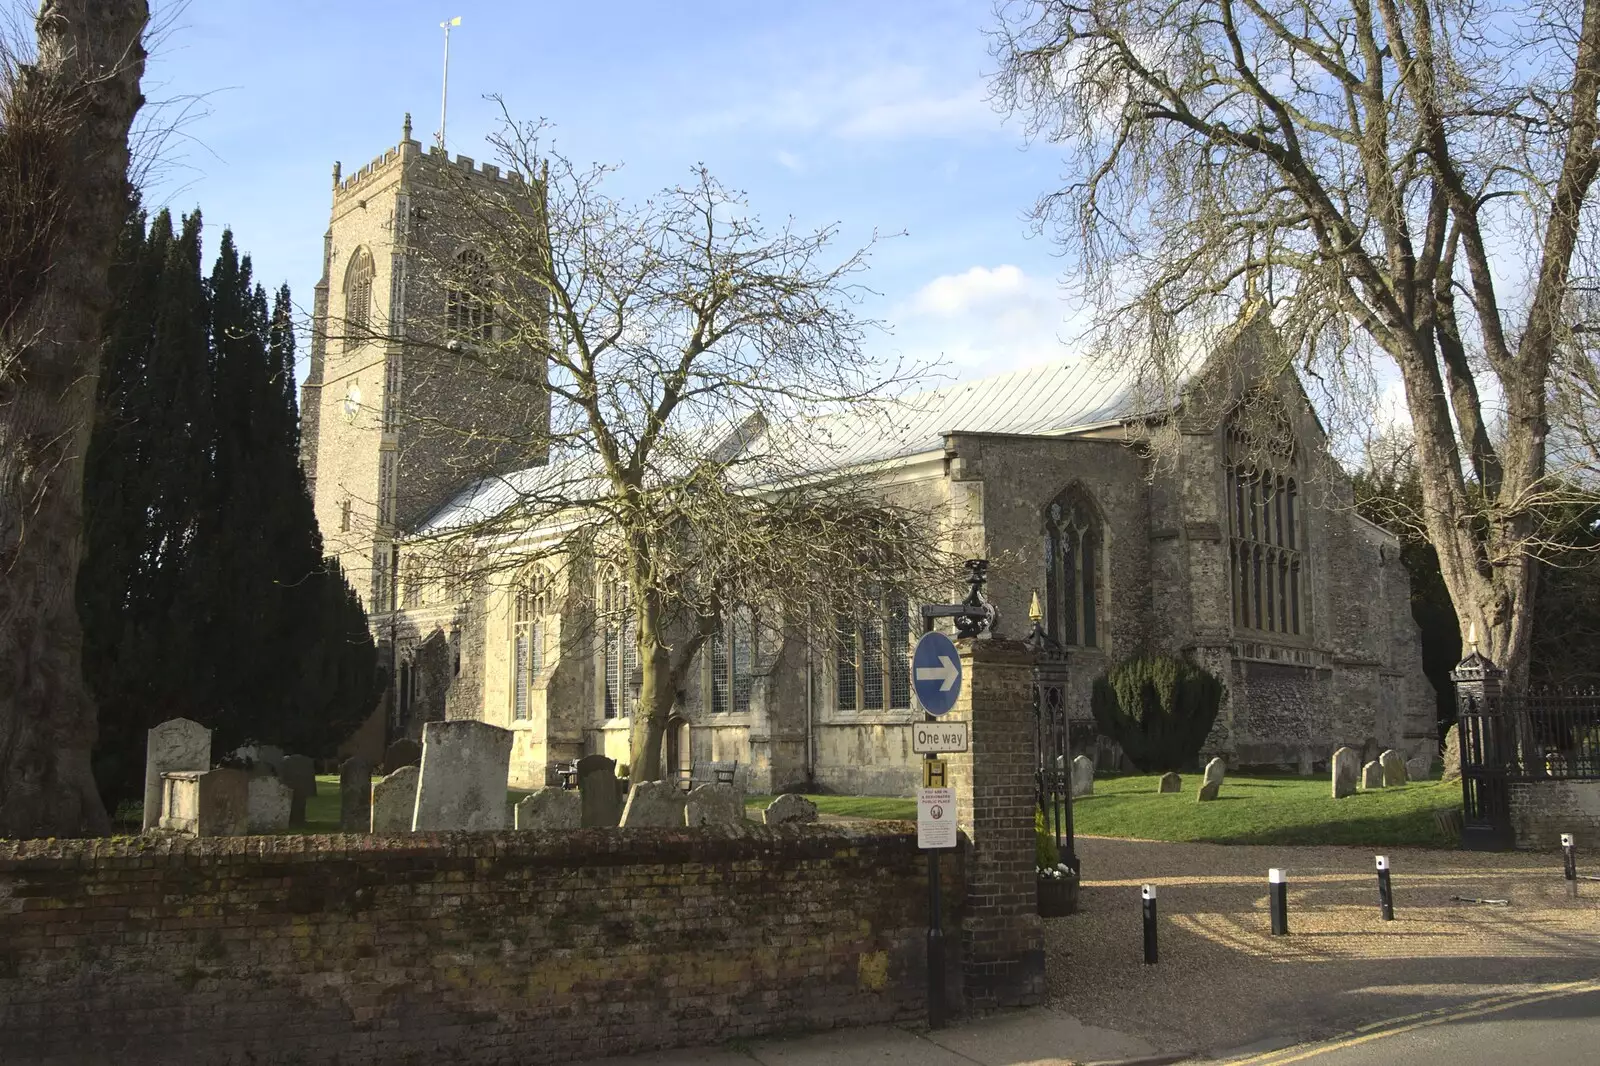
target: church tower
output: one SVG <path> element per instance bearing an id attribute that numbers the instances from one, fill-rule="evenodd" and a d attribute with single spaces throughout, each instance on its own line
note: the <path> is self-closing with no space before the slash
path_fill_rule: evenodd
<path id="1" fill-rule="evenodd" d="M 484 249 L 484 204 L 528 218 L 541 212 L 542 187 L 537 180 L 423 146 L 413 138 L 408 114 L 400 143 L 347 178 L 334 165 L 331 220 L 324 239 L 322 276 L 315 290 L 310 369 L 302 390 L 302 458 L 326 552 L 338 558 L 372 616 L 394 611 L 399 563 L 396 543 L 465 486 L 482 477 L 541 462 L 550 413 L 539 344 L 513 345 L 494 315 L 497 299 L 481 295 L 502 288 L 485 265 L 505 255 L 505 248 Z M 469 357 L 493 346 L 495 359 Z M 504 366 L 518 368 L 508 384 Z M 451 280 L 481 275 L 479 283 Z M 502 368 L 486 374 L 485 362 Z"/>

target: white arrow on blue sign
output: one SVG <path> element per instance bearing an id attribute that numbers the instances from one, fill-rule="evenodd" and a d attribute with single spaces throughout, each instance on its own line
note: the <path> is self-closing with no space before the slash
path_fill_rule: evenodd
<path id="1" fill-rule="evenodd" d="M 939 717 L 952 709 L 961 690 L 962 670 L 958 653 L 953 641 L 941 632 L 926 632 L 918 641 L 913 652 L 911 666 L 913 687 L 920 705 L 929 714 Z"/>

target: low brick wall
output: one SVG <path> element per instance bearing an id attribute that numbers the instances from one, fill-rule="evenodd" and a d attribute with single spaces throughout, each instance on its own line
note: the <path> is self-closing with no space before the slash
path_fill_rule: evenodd
<path id="1" fill-rule="evenodd" d="M 587 830 L 558 835 L 518 833 L 0 842 L 0 1060 L 9 1065 L 82 1063 L 429 1064 L 543 1063 L 667 1046 L 711 1043 L 783 1030 L 920 1018 L 924 1007 L 925 864 L 910 826 L 893 823 L 860 830 L 823 826 L 752 828 L 746 831 Z"/>
<path id="2" fill-rule="evenodd" d="M 1574 781 L 1550 780 L 1533 782 L 1513 782 L 1508 785 L 1511 819 L 1516 847 L 1520 849 L 1551 850 L 1559 848 L 1561 833 L 1577 834 L 1579 847 L 1600 846 L 1600 781 Z"/>

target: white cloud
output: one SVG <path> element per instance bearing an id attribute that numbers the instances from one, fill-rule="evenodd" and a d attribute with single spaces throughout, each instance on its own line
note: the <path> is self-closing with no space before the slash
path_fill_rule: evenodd
<path id="1" fill-rule="evenodd" d="M 799 156 L 786 150 L 778 150 L 774 155 L 774 159 L 783 167 L 792 172 L 799 173 L 805 168 Z"/>

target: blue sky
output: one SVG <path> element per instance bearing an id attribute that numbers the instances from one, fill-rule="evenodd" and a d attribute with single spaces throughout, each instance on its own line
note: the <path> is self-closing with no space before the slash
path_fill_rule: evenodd
<path id="1" fill-rule="evenodd" d="M 226 224 L 269 285 L 288 280 L 298 304 L 309 308 L 330 201 L 330 171 L 336 159 L 350 172 L 399 141 L 403 113 L 412 112 L 416 138 L 429 144 L 438 123 L 443 19 L 463 18 L 451 41 L 449 148 L 481 160 L 493 158 L 484 139 L 498 121 L 493 92 L 521 119 L 548 118 L 559 149 L 576 160 L 624 164 L 612 187 L 639 197 L 683 178 L 701 161 L 727 185 L 747 191 L 753 212 L 773 223 L 791 214 L 804 225 L 841 224 L 840 254 L 880 232 L 906 232 L 877 249 L 865 283 L 882 294 L 863 309 L 893 328 L 872 342 L 881 353 L 943 360 L 953 376 L 968 377 L 1066 354 L 1061 342 L 1076 335 L 1059 282 L 1065 265 L 1047 239 L 1031 235 L 1026 210 L 1060 173 L 1059 156 L 1048 144 L 1026 149 L 1019 125 L 996 113 L 986 99 L 988 0 L 742 0 L 619 0 L 603 5 L 437 0 L 432 2 L 199 0 L 181 12 L 151 54 L 145 92 L 152 102 L 200 97 L 178 135 L 169 139 L 146 201 L 206 213 L 209 253 Z"/>

